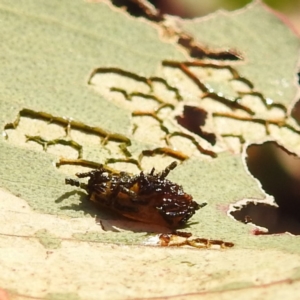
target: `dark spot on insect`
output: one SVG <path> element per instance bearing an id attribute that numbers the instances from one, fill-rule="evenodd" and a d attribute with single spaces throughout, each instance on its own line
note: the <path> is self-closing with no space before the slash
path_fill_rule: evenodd
<path id="1" fill-rule="evenodd" d="M 206 203 L 199 204 L 192 199 L 192 196 L 184 192 L 181 186 L 172 182 L 166 178 L 170 171 L 176 167 L 177 163 L 173 162 L 161 172 L 156 173 L 154 168 L 148 173 L 141 172 L 137 175 L 132 175 L 125 172 L 116 172 L 107 169 L 103 166 L 88 173 L 78 173 L 75 175 L 79 178 L 89 177 L 88 183 L 86 184 L 73 179 L 66 179 L 66 184 L 83 188 L 88 192 L 90 200 L 94 202 L 101 207 L 110 209 L 127 218 L 147 223 L 159 225 L 174 229 L 183 226 L 194 214 L 199 209 L 205 206 Z"/>
<path id="2" fill-rule="evenodd" d="M 210 144 L 214 145 L 216 142 L 216 138 L 215 134 L 206 132 L 201 129 L 201 126 L 205 125 L 205 121 L 207 117 L 207 112 L 203 109 L 198 107 L 186 105 L 184 107 L 183 114 L 180 116 L 176 116 L 176 119 L 178 123 L 179 124 L 183 127 L 192 132 L 198 135 L 209 142 Z"/>

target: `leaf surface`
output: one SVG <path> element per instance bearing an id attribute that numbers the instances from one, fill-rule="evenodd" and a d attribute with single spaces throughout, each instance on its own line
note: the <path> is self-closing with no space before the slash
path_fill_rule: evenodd
<path id="1" fill-rule="evenodd" d="M 299 290 L 299 247 L 296 237 L 287 234 L 257 236 L 252 233 L 254 227 L 235 221 L 229 212 L 237 202 L 249 199 L 274 204 L 272 197 L 264 193 L 259 184 L 248 172 L 243 155 L 248 144 L 274 140 L 293 153 L 300 154 L 299 127 L 289 114 L 299 89 L 295 81 L 300 45 L 299 39 L 279 20 L 258 2 L 234 13 L 220 12 L 205 18 L 192 20 L 175 20 L 177 28 L 172 27 L 175 18 L 167 17 L 167 28 L 162 24 L 131 17 L 123 10 L 114 8 L 109 2 L 92 3 L 77 1 L 10 1 L 0 0 L 1 76 L 0 124 L 4 136 L 0 141 L 1 229 L 1 267 L 0 286 L 9 291 L 12 298 L 41 297 L 53 299 L 127 299 L 139 297 L 161 297 L 215 298 L 247 295 L 250 290 L 254 297 L 268 294 L 274 300 L 284 288 L 289 292 Z M 149 171 L 154 167 L 160 171 L 175 159 L 181 163 L 167 178 L 183 186 L 197 202 L 208 202 L 207 206 L 196 213 L 185 230 L 196 236 L 235 243 L 234 249 L 219 250 L 145 247 L 150 235 L 144 227 L 98 210 L 88 201 L 84 191 L 65 185 L 63 180 L 86 168 L 76 166 L 55 164 L 62 158 L 81 159 L 104 163 L 119 170 L 138 173 L 140 168 Z M 178 29 L 191 36 L 194 42 L 206 47 L 208 55 L 198 64 L 188 64 L 193 60 L 185 49 L 175 42 Z M 179 124 L 178 119 L 185 120 L 184 111 L 186 106 L 200 108 L 208 114 L 200 127 L 202 136 Z M 233 48 L 244 59 L 233 61 L 209 58 L 210 53 L 218 54 Z M 217 143 L 213 144 L 206 134 L 214 135 Z M 106 232 L 98 225 L 99 219 L 104 223 Z M 160 277 L 160 284 L 153 283 L 153 277 Z"/>

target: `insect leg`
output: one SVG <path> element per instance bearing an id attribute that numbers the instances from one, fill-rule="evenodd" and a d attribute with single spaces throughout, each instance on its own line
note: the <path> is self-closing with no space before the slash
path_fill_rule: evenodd
<path id="1" fill-rule="evenodd" d="M 90 176 L 94 175 L 95 171 L 89 171 L 91 172 L 81 173 L 76 173 L 75 175 L 79 178 L 92 177 Z"/>
<path id="2" fill-rule="evenodd" d="M 131 198 L 132 201 L 136 201 L 137 199 L 137 194 L 133 191 L 128 188 L 121 185 L 119 187 L 119 191 L 127 195 Z"/>
<path id="3" fill-rule="evenodd" d="M 167 177 L 171 170 L 172 170 L 177 166 L 177 162 L 175 161 L 173 162 L 168 166 L 160 173 L 157 175 L 162 179 L 163 179 Z"/>
<path id="4" fill-rule="evenodd" d="M 87 184 L 80 182 L 79 181 L 74 179 L 66 178 L 65 181 L 66 184 L 73 186 L 79 187 L 83 189 L 88 190 L 88 188 Z"/>

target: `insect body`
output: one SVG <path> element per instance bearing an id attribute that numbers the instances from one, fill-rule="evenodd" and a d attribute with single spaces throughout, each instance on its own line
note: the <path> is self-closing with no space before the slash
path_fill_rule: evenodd
<path id="1" fill-rule="evenodd" d="M 75 175 L 79 178 L 89 177 L 88 184 L 81 183 L 77 180 L 71 179 L 66 179 L 66 184 L 83 188 L 88 192 L 90 199 L 101 207 L 108 208 L 128 218 L 147 223 L 165 226 L 174 229 L 183 225 L 191 218 L 195 211 L 206 205 L 206 203 L 199 204 L 192 199 L 192 196 L 184 192 L 181 186 L 172 182 L 166 178 L 170 171 L 176 167 L 178 163 L 174 162 L 161 172 L 156 173 L 154 168 L 148 173 L 140 172 L 140 174 L 132 176 L 131 174 L 124 172 L 117 173 L 107 169 L 103 166 L 97 169 L 87 173 L 78 173 Z"/>

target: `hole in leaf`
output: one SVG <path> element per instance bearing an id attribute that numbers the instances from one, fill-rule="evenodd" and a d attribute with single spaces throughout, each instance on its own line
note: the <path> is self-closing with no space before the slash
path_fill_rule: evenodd
<path id="1" fill-rule="evenodd" d="M 178 123 L 179 124 L 183 127 L 192 132 L 198 135 L 209 142 L 210 144 L 215 145 L 216 141 L 216 137 L 215 134 L 206 132 L 201 129 L 201 126 L 205 125 L 205 121 L 207 116 L 207 112 L 203 109 L 198 107 L 186 105 L 185 104 L 183 114 L 180 116 L 176 116 L 176 119 Z"/>
<path id="2" fill-rule="evenodd" d="M 297 101 L 292 110 L 291 115 L 296 121 L 299 125 L 300 123 L 300 100 L 298 101 Z M 299 85 L 300 83 L 300 74 L 299 76 Z"/>
<path id="3" fill-rule="evenodd" d="M 111 1 L 115 6 L 120 7 L 124 7 L 127 11 L 127 12 L 133 16 L 138 17 L 144 17 L 149 19 L 153 21 L 160 21 L 164 18 L 160 11 L 156 9 L 157 1 L 134 0 L 111 0 Z"/>
<path id="4" fill-rule="evenodd" d="M 112 2 L 115 6 L 120 7 L 125 7 L 128 12 L 129 13 L 134 16 L 144 16 L 144 12 L 143 11 L 136 3 L 126 0 L 112 0 Z"/>
<path id="5" fill-rule="evenodd" d="M 249 170 L 253 176 L 259 180 L 263 188 L 268 194 L 273 196 L 278 207 L 263 203 L 248 202 L 242 208 L 231 213 L 236 219 L 245 223 L 251 222 L 256 225 L 266 228 L 268 230 L 267 234 L 271 234 L 288 232 L 296 235 L 300 234 L 300 158 L 296 156 L 274 142 L 267 142 L 261 145 L 252 145 L 247 148 L 247 157 L 246 162 Z"/>

